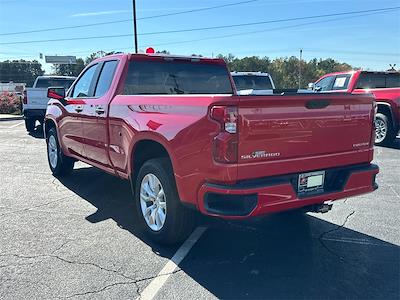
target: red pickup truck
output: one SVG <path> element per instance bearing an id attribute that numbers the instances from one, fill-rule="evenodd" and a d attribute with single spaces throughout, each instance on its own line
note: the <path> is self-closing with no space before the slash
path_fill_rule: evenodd
<path id="1" fill-rule="evenodd" d="M 381 72 L 359 71 L 350 71 L 348 72 L 342 72 L 327 74 L 320 78 L 316 83 L 311 85 L 315 91 L 336 92 L 343 92 L 357 94 L 368 92 L 373 94 L 376 97 L 377 111 L 375 123 L 376 131 L 375 143 L 379 145 L 385 144 L 390 145 L 396 137 L 400 129 L 400 72 Z"/>
<path id="2" fill-rule="evenodd" d="M 263 96 L 238 96 L 224 60 L 216 59 L 138 54 L 118 54 L 94 60 L 78 77 L 66 94 L 64 88 L 48 88 L 49 102 L 45 119 L 45 130 L 49 165 L 54 176 L 63 176 L 72 170 L 75 161 L 80 160 L 131 182 L 135 204 L 135 213 L 144 231 L 157 241 L 171 243 L 181 240 L 192 230 L 193 220 L 192 210 L 197 210 L 207 215 L 230 219 L 241 219 L 281 211 L 304 208 L 308 210 L 321 212 L 331 209 L 330 201 L 374 191 L 377 187 L 375 178 L 380 169 L 372 164 L 374 135 L 374 98 L 368 94 L 355 95 L 322 93 L 288 94 L 282 93 Z"/>

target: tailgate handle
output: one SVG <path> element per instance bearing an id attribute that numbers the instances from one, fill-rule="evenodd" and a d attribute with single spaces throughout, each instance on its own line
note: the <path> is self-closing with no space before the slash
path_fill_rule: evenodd
<path id="1" fill-rule="evenodd" d="M 306 108 L 311 109 L 319 109 L 324 108 L 330 105 L 330 100 L 327 100 L 320 99 L 316 100 L 311 100 L 306 102 Z"/>

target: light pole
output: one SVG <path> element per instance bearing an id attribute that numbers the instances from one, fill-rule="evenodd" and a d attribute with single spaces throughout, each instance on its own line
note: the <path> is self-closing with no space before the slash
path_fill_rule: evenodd
<path id="1" fill-rule="evenodd" d="M 301 89 L 301 69 L 302 55 L 303 49 L 300 49 L 299 58 L 299 79 L 298 86 L 299 84 L 299 89 Z"/>
<path id="2" fill-rule="evenodd" d="M 133 0 L 133 18 L 134 34 L 134 45 L 135 53 L 138 53 L 138 49 L 137 32 L 136 15 L 136 0 Z"/>

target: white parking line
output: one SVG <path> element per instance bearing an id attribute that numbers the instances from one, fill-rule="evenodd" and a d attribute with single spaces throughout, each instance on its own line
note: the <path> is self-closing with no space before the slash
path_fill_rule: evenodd
<path id="1" fill-rule="evenodd" d="M 24 124 L 24 121 L 21 122 L 16 124 L 9 127 L 7 128 L 10 129 L 11 129 L 23 124 Z"/>
<path id="2" fill-rule="evenodd" d="M 207 229 L 204 227 L 198 227 L 181 246 L 174 255 L 148 286 L 145 288 L 138 298 L 138 299 L 149 300 L 153 299 L 157 293 L 162 287 L 170 276 L 186 256 L 189 252 L 193 246 L 199 239 L 205 231 Z"/>

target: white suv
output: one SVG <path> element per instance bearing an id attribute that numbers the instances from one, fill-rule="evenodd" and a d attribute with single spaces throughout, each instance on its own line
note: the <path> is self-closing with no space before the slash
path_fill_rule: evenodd
<path id="1" fill-rule="evenodd" d="M 272 77 L 269 73 L 257 72 L 238 72 L 234 71 L 236 72 L 231 72 L 231 75 L 234 81 L 237 91 L 239 95 L 259 95 L 272 94 L 275 87 Z"/>

